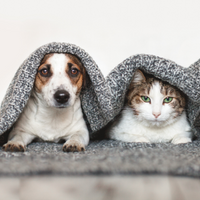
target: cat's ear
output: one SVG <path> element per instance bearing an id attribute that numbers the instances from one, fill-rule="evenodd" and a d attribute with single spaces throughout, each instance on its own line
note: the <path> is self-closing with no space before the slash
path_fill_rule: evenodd
<path id="1" fill-rule="evenodd" d="M 132 82 L 134 84 L 141 84 L 142 82 L 146 82 L 146 79 L 142 71 L 140 70 L 136 70 L 133 77 Z"/>

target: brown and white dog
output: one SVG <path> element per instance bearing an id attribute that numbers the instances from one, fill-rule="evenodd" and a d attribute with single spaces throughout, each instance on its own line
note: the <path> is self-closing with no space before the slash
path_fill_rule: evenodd
<path id="1" fill-rule="evenodd" d="M 86 71 L 79 59 L 75 55 L 60 53 L 53 53 L 45 55 L 37 72 L 32 92 L 27 104 L 15 125 L 9 135 L 8 142 L 3 147 L 3 151 L 25 151 L 27 145 L 37 138 L 39 138 L 45 141 L 58 142 L 62 140 L 66 141 L 63 146 L 63 151 L 71 152 L 78 151 L 84 151 L 89 141 L 89 134 L 83 116 L 79 94 L 81 90 L 86 84 Z"/>

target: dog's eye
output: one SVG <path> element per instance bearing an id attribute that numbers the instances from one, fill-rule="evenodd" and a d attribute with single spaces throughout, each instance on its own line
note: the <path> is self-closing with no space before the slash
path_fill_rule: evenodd
<path id="1" fill-rule="evenodd" d="M 45 68 L 41 70 L 40 71 L 41 76 L 48 77 L 50 76 L 50 73 L 49 69 Z"/>
<path id="2" fill-rule="evenodd" d="M 74 68 L 71 69 L 71 74 L 73 75 L 77 75 L 79 71 L 78 69 Z"/>
<path id="3" fill-rule="evenodd" d="M 46 69 L 44 69 L 40 72 L 44 75 L 47 75 L 48 74 L 48 70 Z"/>

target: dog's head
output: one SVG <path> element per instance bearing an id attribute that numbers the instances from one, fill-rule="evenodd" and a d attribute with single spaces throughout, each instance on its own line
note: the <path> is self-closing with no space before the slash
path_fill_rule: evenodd
<path id="1" fill-rule="evenodd" d="M 35 80 L 34 89 L 38 96 L 42 97 L 45 103 L 49 106 L 60 108 L 68 107 L 73 105 L 82 88 L 86 86 L 87 79 L 88 79 L 85 68 L 79 59 L 75 56 L 70 54 L 64 53 L 51 53 L 45 55 L 38 69 Z"/>

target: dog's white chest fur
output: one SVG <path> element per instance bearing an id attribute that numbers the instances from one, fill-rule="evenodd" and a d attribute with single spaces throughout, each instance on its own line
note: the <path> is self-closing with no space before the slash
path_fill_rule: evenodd
<path id="1" fill-rule="evenodd" d="M 84 133 L 88 133 L 87 128 L 84 121 L 79 98 L 77 98 L 73 106 L 62 109 L 56 108 L 48 108 L 41 106 L 36 106 L 35 101 L 34 103 L 34 98 L 30 98 L 28 103 L 17 123 L 14 129 L 15 134 L 20 132 L 21 130 L 28 135 L 27 137 L 31 136 L 35 138 L 38 137 L 46 141 L 58 142 L 61 139 L 67 139 L 74 134 L 78 133 L 79 134 L 81 130 Z M 88 137 L 84 140 L 84 145 L 87 145 L 88 141 Z M 9 137 L 12 138 L 12 133 Z"/>
<path id="2" fill-rule="evenodd" d="M 85 122 L 84 122 L 79 98 L 77 98 L 73 106 L 62 109 L 56 108 L 51 108 L 49 109 L 42 106 L 38 106 L 38 107 L 35 106 L 34 99 L 30 98 L 30 99 L 24 112 L 24 113 L 18 123 L 20 124 L 20 128 L 22 128 L 27 132 L 46 141 L 52 141 L 56 142 L 60 139 L 64 137 L 68 138 L 67 137 L 71 134 L 79 130 L 80 129 L 86 129 Z M 20 123 L 20 120 L 24 121 L 22 122 L 24 123 Z"/>

